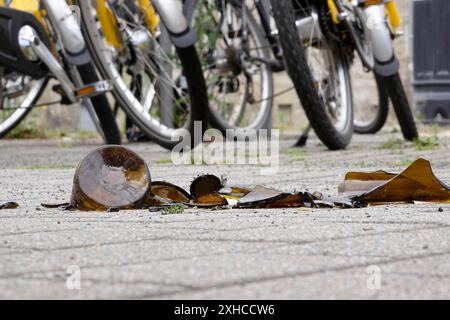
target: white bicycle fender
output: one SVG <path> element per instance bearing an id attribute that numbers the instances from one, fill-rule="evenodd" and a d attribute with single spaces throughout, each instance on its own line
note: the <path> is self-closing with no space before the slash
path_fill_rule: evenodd
<path id="1" fill-rule="evenodd" d="M 159 15 L 164 25 L 168 30 L 174 45 L 179 48 L 185 48 L 195 44 L 197 38 L 196 34 L 190 27 L 185 16 L 183 14 L 182 8 L 180 5 L 179 1 L 173 0 L 153 0 L 152 3 L 156 11 Z"/>
<path id="2" fill-rule="evenodd" d="M 373 51 L 375 59 L 375 66 L 374 71 L 379 75 L 385 77 L 393 75 L 399 71 L 400 65 L 398 60 L 396 57 L 390 32 L 386 19 L 387 19 L 384 5 L 373 5 L 366 8 L 365 10 L 368 33 L 369 38 L 373 46 Z"/>

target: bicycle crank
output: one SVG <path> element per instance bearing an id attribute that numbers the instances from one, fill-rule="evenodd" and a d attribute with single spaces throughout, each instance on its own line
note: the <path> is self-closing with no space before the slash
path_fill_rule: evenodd
<path id="1" fill-rule="evenodd" d="M 25 57 L 31 61 L 35 62 L 40 60 L 44 63 L 59 82 L 59 85 L 55 86 L 54 91 L 60 94 L 64 101 L 73 103 L 82 98 L 89 98 L 103 94 L 112 90 L 112 85 L 110 81 L 101 81 L 84 86 L 80 88 L 76 88 L 70 79 L 63 67 L 55 57 L 46 45 L 42 42 L 33 28 L 29 26 L 23 26 L 19 32 L 19 44 Z"/>

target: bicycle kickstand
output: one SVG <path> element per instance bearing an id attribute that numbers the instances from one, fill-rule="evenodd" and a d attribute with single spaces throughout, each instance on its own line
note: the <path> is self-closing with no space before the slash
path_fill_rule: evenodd
<path id="1" fill-rule="evenodd" d="M 307 125 L 309 126 L 304 130 L 302 134 L 294 146 L 295 147 L 305 147 L 309 137 L 309 134 L 312 128 L 311 125 Z"/>

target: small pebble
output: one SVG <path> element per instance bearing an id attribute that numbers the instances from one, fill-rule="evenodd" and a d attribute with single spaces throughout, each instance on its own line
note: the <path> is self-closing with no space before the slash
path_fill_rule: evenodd
<path id="1" fill-rule="evenodd" d="M 443 212 L 444 211 L 442 207 L 439 207 L 438 211 L 441 212 Z"/>

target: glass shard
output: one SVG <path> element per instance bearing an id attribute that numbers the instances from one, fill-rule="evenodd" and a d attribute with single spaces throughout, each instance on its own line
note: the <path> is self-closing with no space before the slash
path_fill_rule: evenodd
<path id="1" fill-rule="evenodd" d="M 308 206 L 304 203 L 310 203 L 315 200 L 318 200 L 314 196 L 308 193 L 303 193 L 291 194 L 268 188 L 262 186 L 258 186 L 250 192 L 239 200 L 236 207 L 243 208 L 275 208 L 298 207 L 303 207 Z"/>
<path id="2" fill-rule="evenodd" d="M 126 148 L 119 146 L 105 146 L 94 151 L 84 158 L 78 167 L 75 174 L 71 203 L 72 207 L 83 210 L 92 211 L 106 211 L 112 208 L 121 209 L 129 209 L 142 208 L 150 191 L 151 181 L 149 169 L 144 161 L 134 152 Z"/>
<path id="3" fill-rule="evenodd" d="M 5 209 L 17 209 L 19 206 L 19 204 L 15 202 L 0 202 L 0 210 Z"/>
<path id="4" fill-rule="evenodd" d="M 186 204 L 191 202 L 192 198 L 184 189 L 175 185 L 171 184 L 167 182 L 158 181 L 152 183 L 151 192 L 148 197 L 146 201 L 146 206 L 157 206 L 166 205 L 171 203 L 175 203 Z"/>
<path id="5" fill-rule="evenodd" d="M 350 197 L 355 201 L 364 202 L 372 204 L 395 202 L 450 202 L 450 188 L 435 176 L 432 170 L 430 162 L 422 158 L 420 158 L 399 174 L 395 174 L 379 171 L 371 173 L 351 172 L 347 174 L 345 182 L 339 186 L 339 193 L 344 196 Z"/>

